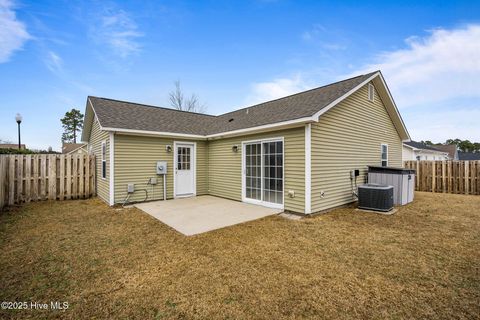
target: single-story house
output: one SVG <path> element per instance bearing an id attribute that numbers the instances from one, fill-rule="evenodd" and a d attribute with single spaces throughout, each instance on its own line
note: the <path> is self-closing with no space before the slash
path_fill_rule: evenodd
<path id="1" fill-rule="evenodd" d="M 442 151 L 436 148 L 436 146 L 432 146 L 422 143 L 414 141 L 403 142 L 403 149 L 402 153 L 403 161 L 414 160 L 448 160 L 449 156 L 448 152 Z"/>
<path id="2" fill-rule="evenodd" d="M 157 161 L 165 161 L 167 165 L 166 184 L 166 199 L 191 196 L 210 195 L 307 214 L 318 212 L 355 201 L 354 190 L 356 182 L 364 183 L 367 165 L 402 166 L 402 143 L 411 139 L 380 70 L 281 98 L 216 116 L 189 112 L 91 96 L 87 98 L 82 140 L 88 143 L 97 160 L 97 195 L 111 205 L 123 203 L 127 197 L 127 186 L 133 183 L 136 191 L 129 196 L 130 201 L 159 200 L 163 198 L 162 176 L 157 175 Z M 359 177 L 354 179 L 355 169 L 359 169 Z"/>
<path id="3" fill-rule="evenodd" d="M 62 145 L 62 154 L 88 154 L 87 148 L 88 144 L 86 143 L 67 143 L 63 142 Z"/>
<path id="4" fill-rule="evenodd" d="M 454 144 L 445 145 L 439 144 L 435 144 L 433 147 L 438 150 L 449 153 L 448 154 L 448 160 L 459 160 L 459 156 L 457 146 Z"/>

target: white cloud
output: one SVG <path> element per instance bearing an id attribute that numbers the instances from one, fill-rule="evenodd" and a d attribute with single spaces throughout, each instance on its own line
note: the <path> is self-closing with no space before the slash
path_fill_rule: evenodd
<path id="1" fill-rule="evenodd" d="M 308 30 L 303 32 L 301 35 L 302 40 L 307 43 L 312 44 L 317 46 L 324 51 L 336 51 L 343 50 L 347 49 L 346 40 L 335 30 L 331 30 L 326 28 L 319 24 L 315 24 Z"/>
<path id="2" fill-rule="evenodd" d="M 99 42 L 105 43 L 112 49 L 113 53 L 123 58 L 125 58 L 139 52 L 141 48 L 138 39 L 144 35 L 138 31 L 138 27 L 125 11 L 119 10 L 106 9 L 103 14 L 97 19 L 98 23 L 92 30 L 92 36 Z"/>
<path id="3" fill-rule="evenodd" d="M 311 29 L 308 30 L 303 32 L 301 36 L 304 41 L 310 41 L 317 37 L 322 33 L 326 31 L 326 28 L 321 25 L 317 24 L 314 24 Z"/>
<path id="4" fill-rule="evenodd" d="M 379 69 L 383 72 L 399 107 L 401 108 L 414 106 L 421 107 L 426 105 L 459 97 L 473 97 L 480 98 L 480 25 L 472 24 L 459 28 L 450 30 L 438 28 L 432 31 L 425 37 L 411 37 L 406 40 L 406 48 L 394 51 L 385 52 L 376 57 L 373 63 L 369 64 L 354 72 L 355 75 Z"/>
<path id="5" fill-rule="evenodd" d="M 13 9 L 13 3 L 8 0 L 0 0 L 0 64 L 8 61 L 15 51 L 20 50 L 25 42 L 31 37 L 27 31 L 24 23 L 18 20 L 17 20 L 15 12 Z"/>
<path id="6" fill-rule="evenodd" d="M 464 139 L 469 139 L 472 141 L 480 141 L 480 128 L 479 124 L 480 114 L 480 108 L 465 108 L 446 111 L 440 111 L 432 112 L 425 116 L 411 115 L 407 114 L 408 118 L 406 119 L 409 131 L 414 140 L 430 140 L 436 142 L 444 142 L 448 139 L 453 139 L 457 138 Z"/>
<path id="7" fill-rule="evenodd" d="M 45 59 L 45 64 L 50 71 L 58 75 L 62 73 L 63 71 L 63 60 L 59 55 L 52 51 L 49 51 Z"/>
<path id="8" fill-rule="evenodd" d="M 286 96 L 309 89 L 310 87 L 302 77 L 299 73 L 291 78 L 278 78 L 271 81 L 265 82 L 254 83 L 252 86 L 252 92 L 247 98 L 246 104 L 254 104 L 275 99 Z"/>

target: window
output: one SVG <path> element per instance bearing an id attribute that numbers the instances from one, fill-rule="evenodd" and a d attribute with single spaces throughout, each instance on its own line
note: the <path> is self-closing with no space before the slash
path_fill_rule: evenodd
<path id="1" fill-rule="evenodd" d="M 101 148 L 101 160 L 102 164 L 101 168 L 102 172 L 101 172 L 103 180 L 104 179 L 106 179 L 106 142 L 104 141 L 102 141 Z"/>
<path id="2" fill-rule="evenodd" d="M 178 147 L 177 152 L 177 169 L 180 170 L 190 170 L 191 164 L 191 156 L 190 151 L 191 153 L 191 148 L 189 147 Z"/>
<path id="3" fill-rule="evenodd" d="M 375 94 L 373 93 L 375 93 L 374 86 L 371 84 L 369 84 L 368 87 L 368 100 L 374 102 L 374 98 Z"/>
<path id="4" fill-rule="evenodd" d="M 382 144 L 381 147 L 381 166 L 385 167 L 388 166 L 388 145 L 386 144 Z"/>

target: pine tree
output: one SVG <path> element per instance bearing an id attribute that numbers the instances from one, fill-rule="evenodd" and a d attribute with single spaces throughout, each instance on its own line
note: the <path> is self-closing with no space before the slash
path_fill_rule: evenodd
<path id="1" fill-rule="evenodd" d="M 76 109 L 72 109 L 71 111 L 66 112 L 64 117 L 60 120 L 64 129 L 64 133 L 62 135 L 62 142 L 71 142 L 76 143 L 77 137 L 77 132 L 83 128 L 83 115 L 80 111 Z"/>

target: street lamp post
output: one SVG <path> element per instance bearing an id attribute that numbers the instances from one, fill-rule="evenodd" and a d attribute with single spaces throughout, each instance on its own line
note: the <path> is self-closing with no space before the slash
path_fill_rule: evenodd
<path id="1" fill-rule="evenodd" d="M 20 129 L 20 125 L 22 121 L 22 116 L 18 113 L 17 112 L 15 119 L 18 125 L 18 150 L 21 150 L 21 138 Z"/>

